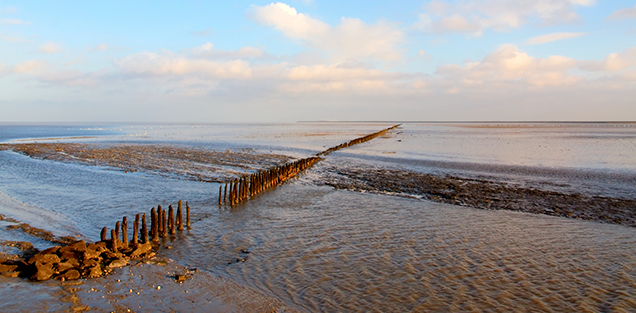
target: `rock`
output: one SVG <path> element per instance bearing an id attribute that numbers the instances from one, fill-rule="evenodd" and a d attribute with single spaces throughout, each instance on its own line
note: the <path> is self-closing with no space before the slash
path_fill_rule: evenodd
<path id="1" fill-rule="evenodd" d="M 75 269 L 70 269 L 63 274 L 58 277 L 63 280 L 75 280 L 80 278 L 81 276 L 79 272 Z"/>
<path id="2" fill-rule="evenodd" d="M 107 249 L 107 243 L 102 241 L 99 242 L 87 245 L 87 249 L 90 250 L 94 250 L 100 252 L 100 253 L 106 251 Z"/>
<path id="3" fill-rule="evenodd" d="M 100 277 L 104 274 L 103 273 L 101 266 L 97 265 L 96 266 L 89 268 L 86 272 L 88 277 L 91 278 L 95 278 Z"/>
<path id="4" fill-rule="evenodd" d="M 37 262 L 36 263 L 36 273 L 30 278 L 33 280 L 37 281 L 41 281 L 49 279 L 55 273 L 53 268 L 53 264 L 52 263 L 44 264 Z"/>
<path id="5" fill-rule="evenodd" d="M 87 247 L 85 242 L 86 241 L 82 240 L 70 245 L 60 248 L 59 252 L 72 251 L 78 252 L 82 252 L 86 251 Z"/>
<path id="6" fill-rule="evenodd" d="M 77 265 L 74 264 L 70 262 L 63 262 L 58 264 L 57 265 L 57 272 L 58 272 L 62 273 L 71 269 L 73 269 L 79 266 L 79 265 L 76 261 Z"/>
<path id="7" fill-rule="evenodd" d="M 117 259 L 122 258 L 123 254 L 118 252 L 106 251 L 101 255 L 106 259 Z"/>
<path id="8" fill-rule="evenodd" d="M 73 251 L 65 251 L 60 254 L 60 259 L 63 260 L 76 259 L 80 259 L 80 253 Z"/>
<path id="9" fill-rule="evenodd" d="M 122 259 L 114 259 L 108 266 L 108 268 L 117 268 L 122 267 L 127 265 L 128 263 L 126 260 Z"/>
<path id="10" fill-rule="evenodd" d="M 18 265 L 10 264 L 0 264 L 0 272 L 10 272 L 14 271 L 18 269 Z"/>
<path id="11" fill-rule="evenodd" d="M 58 246 L 54 246 L 49 248 L 48 248 L 40 252 L 42 254 L 54 254 L 58 252 L 58 250 L 62 247 Z"/>
<path id="12" fill-rule="evenodd" d="M 58 263 L 61 261 L 59 257 L 57 255 L 53 254 L 45 254 L 39 253 L 30 258 L 28 262 L 30 264 L 40 263 L 45 264 L 51 264 Z"/>
<path id="13" fill-rule="evenodd" d="M 14 278 L 19 277 L 20 273 L 21 272 L 15 271 L 1 271 L 0 274 L 1 275 L 5 277 L 10 277 Z"/>
<path id="14" fill-rule="evenodd" d="M 152 245 L 149 243 L 145 243 L 147 244 L 138 244 L 136 248 L 130 255 L 130 257 L 134 259 L 135 258 L 139 257 L 149 252 L 151 252 L 152 248 Z"/>
<path id="15" fill-rule="evenodd" d="M 82 264 L 81 267 L 82 268 L 91 268 L 95 266 L 99 266 L 99 262 L 93 259 L 85 259 Z"/>
<path id="16" fill-rule="evenodd" d="M 100 258 L 101 252 L 96 250 L 88 249 L 84 252 L 84 259 L 96 259 Z"/>

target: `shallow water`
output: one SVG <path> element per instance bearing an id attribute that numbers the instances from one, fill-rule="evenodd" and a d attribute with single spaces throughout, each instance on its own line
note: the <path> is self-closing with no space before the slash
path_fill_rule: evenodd
<path id="1" fill-rule="evenodd" d="M 599 162 L 593 156 L 569 163 L 558 159 L 569 155 L 544 154 L 542 164 L 536 158 L 522 158 L 518 163 L 488 156 L 485 143 L 493 144 L 496 135 L 488 130 L 501 131 L 501 128 L 463 128 L 454 126 L 407 125 L 390 135 L 330 155 L 298 178 L 235 208 L 219 207 L 217 201 L 218 184 L 40 160 L 0 150 L 0 190 L 13 199 L 61 215 L 90 240 L 98 240 L 100 227 L 110 227 L 125 214 L 129 218 L 158 204 L 165 205 L 187 199 L 193 208 L 192 229 L 166 242 L 174 248 L 162 253 L 189 267 L 196 267 L 259 290 L 302 311 L 636 311 L 636 228 L 504 211 L 487 211 L 384 195 L 335 190 L 315 185 L 329 166 L 402 167 L 422 171 L 507 178 L 496 169 L 528 168 L 533 170 L 506 175 L 520 182 L 545 181 L 552 184 L 568 184 L 562 188 L 589 192 L 634 194 L 634 165 L 621 159 L 635 139 L 633 127 L 620 135 L 609 135 L 607 161 Z M 286 152 L 288 155 L 307 156 L 321 149 L 385 127 L 377 124 L 202 125 L 193 136 L 192 125 L 122 126 L 98 139 L 75 139 L 84 141 L 162 142 L 209 148 L 252 148 L 258 151 Z M 541 131 L 552 145 L 567 139 L 560 128 L 552 135 L 561 139 L 550 141 L 544 126 Z M 537 134 L 497 135 L 505 138 L 525 138 L 534 144 Z M 140 132 L 145 127 L 172 129 L 162 134 Z M 459 129 L 457 135 L 433 135 L 446 129 Z M 595 137 L 569 128 L 570 136 Z M 472 143 L 459 144 L 462 137 L 476 136 Z M 600 178 L 584 173 L 614 173 Z M 594 141 L 573 141 L 572 145 L 588 145 Z M 525 139 L 506 140 L 520 146 Z M 422 140 L 427 132 L 438 139 Z M 247 256 L 246 262 L 232 262 Z"/>

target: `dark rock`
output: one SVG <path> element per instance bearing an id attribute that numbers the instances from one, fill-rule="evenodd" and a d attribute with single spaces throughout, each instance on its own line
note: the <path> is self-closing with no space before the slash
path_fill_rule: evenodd
<path id="1" fill-rule="evenodd" d="M 127 265 L 128 263 L 126 260 L 122 259 L 116 259 L 112 261 L 111 261 L 109 265 L 108 264 L 108 268 L 117 268 L 122 267 Z"/>
<path id="2" fill-rule="evenodd" d="M 35 262 L 36 272 L 31 278 L 33 280 L 37 281 L 41 281 L 49 279 L 55 272 L 53 267 L 55 265 L 51 263 L 46 264 L 38 263 L 40 262 Z"/>
<path id="3" fill-rule="evenodd" d="M 81 255 L 79 252 L 71 251 L 65 251 L 60 254 L 60 259 L 64 261 L 64 260 L 75 259 L 80 259 Z"/>
<path id="4" fill-rule="evenodd" d="M 94 250 L 99 252 L 103 252 L 107 250 L 107 242 L 101 241 L 96 243 L 90 244 L 88 244 L 87 249 L 90 250 Z"/>
<path id="5" fill-rule="evenodd" d="M 82 264 L 81 267 L 82 268 L 89 268 L 100 265 L 99 264 L 99 262 L 97 260 L 93 259 L 85 259 Z"/>
<path id="6" fill-rule="evenodd" d="M 137 246 L 130 255 L 130 257 L 134 259 L 150 252 L 151 252 L 152 248 L 152 245 L 149 243 L 145 243 L 147 244 L 138 244 Z"/>
<path id="7" fill-rule="evenodd" d="M 96 266 L 89 268 L 86 271 L 86 276 L 90 278 L 95 278 L 100 277 L 104 274 L 103 273 L 101 266 L 97 265 Z"/>
<path id="8" fill-rule="evenodd" d="M 63 274 L 59 276 L 60 279 L 65 280 L 75 280 L 80 278 L 81 276 L 79 272 L 75 269 L 70 269 Z"/>
<path id="9" fill-rule="evenodd" d="M 49 248 L 48 248 L 40 252 L 42 254 L 56 254 L 61 247 L 59 246 L 54 246 Z"/>
<path id="10" fill-rule="evenodd" d="M 97 259 L 100 257 L 101 253 L 100 251 L 89 249 L 87 249 L 84 253 L 84 259 Z"/>
<path id="11" fill-rule="evenodd" d="M 83 252 L 86 251 L 87 247 L 85 242 L 86 241 L 82 240 L 70 245 L 60 248 L 60 251 L 61 253 L 67 251 Z"/>
<path id="12" fill-rule="evenodd" d="M 102 257 L 106 259 L 117 259 L 122 258 L 123 254 L 118 252 L 106 251 L 103 254 L 102 252 Z"/>
<path id="13" fill-rule="evenodd" d="M 70 262 L 64 262 L 57 264 L 57 272 L 61 272 L 60 273 L 67 271 L 71 269 L 77 268 L 79 265 L 79 263 L 75 262 L 77 264 L 74 264 Z"/>
<path id="14" fill-rule="evenodd" d="M 61 261 L 59 257 L 57 255 L 53 254 L 43 254 L 39 253 L 30 258 L 28 262 L 30 264 L 38 263 L 47 264 L 51 264 L 58 263 Z"/>
<path id="15" fill-rule="evenodd" d="M 0 272 L 10 272 L 14 271 L 18 269 L 18 265 L 10 264 L 0 264 Z"/>

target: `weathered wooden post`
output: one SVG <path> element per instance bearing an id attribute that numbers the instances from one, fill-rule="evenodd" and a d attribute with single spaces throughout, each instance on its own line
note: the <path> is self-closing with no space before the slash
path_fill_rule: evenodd
<path id="1" fill-rule="evenodd" d="M 101 231 L 100 237 L 102 242 L 107 240 L 107 228 L 105 227 L 103 227 Z"/>
<path id="2" fill-rule="evenodd" d="M 122 230 L 122 244 L 124 248 L 128 247 L 127 227 L 127 217 L 125 216 L 124 215 L 121 226 Z"/>
<path id="3" fill-rule="evenodd" d="M 191 225 L 190 220 L 190 208 L 188 203 L 186 200 L 186 226 L 189 230 Z"/>
<path id="4" fill-rule="evenodd" d="M 163 236 L 163 214 L 163 210 L 160 205 L 158 205 L 157 218 L 158 225 L 157 223 L 158 233 L 159 237 L 162 238 Z"/>
<path id="5" fill-rule="evenodd" d="M 120 223 L 118 220 L 116 223 L 115 230 L 116 240 L 119 240 L 118 237 L 119 239 Z"/>
<path id="6" fill-rule="evenodd" d="M 153 207 L 151 211 L 151 224 L 152 240 L 153 242 L 157 242 L 158 240 L 158 219 L 157 214 L 154 207 Z"/>
<path id="7" fill-rule="evenodd" d="M 178 205 L 176 219 L 177 229 L 180 231 L 184 230 L 183 229 L 183 225 L 182 206 L 182 200 L 179 200 Z"/>
<path id="8" fill-rule="evenodd" d="M 132 243 L 133 245 L 137 245 L 138 243 L 139 223 L 140 219 L 140 214 L 136 214 L 135 219 L 133 226 L 133 236 Z"/>
<path id="9" fill-rule="evenodd" d="M 142 239 L 143 243 L 147 243 L 149 242 L 148 237 L 148 233 L 146 223 L 146 218 L 145 213 L 143 213 L 142 218 L 141 233 L 142 231 L 141 241 Z"/>
<path id="10" fill-rule="evenodd" d="M 171 205 L 169 205 L 168 222 L 168 228 L 169 234 L 175 234 L 175 226 L 174 213 L 173 206 Z"/>
<path id="11" fill-rule="evenodd" d="M 166 211 L 164 210 L 162 210 L 162 238 L 165 238 L 167 235 L 167 220 Z"/>
<path id="12" fill-rule="evenodd" d="M 111 248 L 113 252 L 117 252 L 118 249 L 117 245 L 118 237 L 116 234 L 115 230 L 111 230 Z"/>
<path id="13" fill-rule="evenodd" d="M 219 200 L 218 198 L 219 205 L 222 205 L 222 187 L 220 184 L 219 189 Z"/>

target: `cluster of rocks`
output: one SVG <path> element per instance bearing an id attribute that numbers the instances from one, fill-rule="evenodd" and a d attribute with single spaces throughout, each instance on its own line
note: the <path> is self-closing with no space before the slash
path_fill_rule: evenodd
<path id="1" fill-rule="evenodd" d="M 112 240 L 103 241 L 87 244 L 82 240 L 66 246 L 55 246 L 37 253 L 26 260 L 16 260 L 0 259 L 0 272 L 3 276 L 14 277 L 27 277 L 34 281 L 42 281 L 54 278 L 62 280 L 73 280 L 81 278 L 96 278 L 110 273 L 113 269 L 127 265 L 130 261 L 135 259 L 154 256 L 151 243 L 124 245 L 119 241 L 113 249 Z"/>

